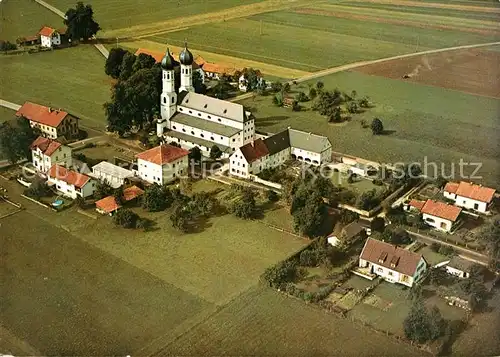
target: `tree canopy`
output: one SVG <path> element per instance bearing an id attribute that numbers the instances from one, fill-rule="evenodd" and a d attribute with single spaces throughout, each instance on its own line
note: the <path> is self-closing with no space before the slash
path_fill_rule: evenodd
<path id="1" fill-rule="evenodd" d="M 403 324 L 405 335 L 410 339 L 418 343 L 422 343 L 435 340 L 443 335 L 446 325 L 438 308 L 434 306 L 428 311 L 421 300 L 414 301 L 414 303 L 408 315 L 405 319 Z"/>
<path id="2" fill-rule="evenodd" d="M 162 211 L 169 207 L 172 203 L 173 199 L 172 195 L 170 191 L 167 187 L 154 184 L 147 187 L 144 193 L 142 202 L 143 206 L 147 211 L 151 212 L 155 212 Z"/>
<path id="3" fill-rule="evenodd" d="M 119 47 L 117 47 L 110 49 L 108 58 L 106 59 L 105 68 L 105 73 L 115 79 L 119 78 L 121 69 L 121 65 L 123 61 L 125 54 L 129 52 Z"/>
<path id="4" fill-rule="evenodd" d="M 21 117 L 12 122 L 6 122 L 0 125 L 0 152 L 1 150 L 12 165 L 22 159 L 29 159 L 31 155 L 30 146 L 39 134 L 38 130 L 31 128 L 28 119 Z"/>
<path id="5" fill-rule="evenodd" d="M 127 209 L 120 209 L 113 215 L 113 220 L 115 224 L 127 229 L 136 228 L 137 224 L 139 220 L 139 216 L 135 213 Z"/>
<path id="6" fill-rule="evenodd" d="M 202 155 L 201 150 L 197 145 L 189 150 L 189 154 L 188 156 L 189 160 L 195 162 L 193 163 L 198 163 L 201 161 Z"/>
<path id="7" fill-rule="evenodd" d="M 83 2 L 77 2 L 76 7 L 74 8 L 70 8 L 66 11 L 64 23 L 67 27 L 67 33 L 70 38 L 78 40 L 82 39 L 87 40 L 91 38 L 101 29 L 98 23 L 94 20 L 93 15 L 93 11 L 92 6 L 88 4 L 84 6 Z"/>
<path id="8" fill-rule="evenodd" d="M 213 145 L 210 151 L 210 157 L 212 160 L 216 160 L 220 158 L 222 156 L 222 152 L 220 148 L 216 145 Z"/>
<path id="9" fill-rule="evenodd" d="M 382 121 L 378 118 L 374 118 L 371 124 L 371 128 L 373 135 L 381 135 L 384 131 L 384 129 Z"/>

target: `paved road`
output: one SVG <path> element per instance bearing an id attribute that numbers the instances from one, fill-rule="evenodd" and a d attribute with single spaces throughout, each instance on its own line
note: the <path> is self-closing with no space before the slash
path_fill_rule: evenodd
<path id="1" fill-rule="evenodd" d="M 0 99 L 0 106 L 17 111 L 21 106 L 21 105 L 7 101 Z"/>
<path id="2" fill-rule="evenodd" d="M 64 19 L 66 18 L 65 13 L 64 13 L 58 9 L 42 0 L 35 0 L 35 2 L 36 2 L 53 12 Z"/>
<path id="3" fill-rule="evenodd" d="M 485 255 L 469 249 L 457 246 L 451 243 L 445 242 L 441 240 L 430 237 L 429 236 L 414 232 L 408 230 L 407 232 L 417 240 L 427 244 L 438 243 L 442 245 L 450 246 L 460 253 L 463 256 L 477 262 L 487 265 L 489 261 L 488 257 Z"/>

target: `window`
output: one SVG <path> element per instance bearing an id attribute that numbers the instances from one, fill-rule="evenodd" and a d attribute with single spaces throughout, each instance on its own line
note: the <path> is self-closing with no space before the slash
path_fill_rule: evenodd
<path id="1" fill-rule="evenodd" d="M 226 114 L 227 113 L 227 109 L 224 109 L 223 113 Z"/>
<path id="2" fill-rule="evenodd" d="M 242 164 L 242 167 L 245 167 L 245 164 Z"/>
<path id="3" fill-rule="evenodd" d="M 175 163 L 171 166 L 174 168 L 175 168 Z"/>
<path id="4" fill-rule="evenodd" d="M 211 119 L 211 116 L 210 115 L 206 116 L 209 118 L 207 119 Z"/>
<path id="5" fill-rule="evenodd" d="M 215 140 L 214 137 L 210 137 L 210 138 L 213 142 Z"/>
<path id="6" fill-rule="evenodd" d="M 183 132 L 187 132 L 186 131 L 183 127 L 182 130 Z"/>
<path id="7" fill-rule="evenodd" d="M 207 104 L 206 105 L 205 103 L 204 108 L 207 108 Z"/>
<path id="8" fill-rule="evenodd" d="M 200 137 L 204 138 L 204 135 L 202 134 L 200 134 Z"/>
<path id="9" fill-rule="evenodd" d="M 63 157 L 66 158 L 67 155 L 66 154 L 65 152 Z"/>
<path id="10" fill-rule="evenodd" d="M 183 108 L 181 107 L 179 107 L 179 111 L 183 111 Z"/>
<path id="11" fill-rule="evenodd" d="M 218 122 L 221 122 L 221 118 L 218 118 Z"/>
<path id="12" fill-rule="evenodd" d="M 189 110 L 189 113 L 192 114 L 192 112 L 193 111 Z"/>
<path id="13" fill-rule="evenodd" d="M 201 117 L 201 113 L 198 113 L 198 116 Z"/>
<path id="14" fill-rule="evenodd" d="M 235 169 L 233 168 L 230 170 L 233 172 L 235 172 Z"/>
<path id="15" fill-rule="evenodd" d="M 393 275 L 392 271 L 389 271 L 388 274 L 389 276 L 393 276 Z"/>
<path id="16" fill-rule="evenodd" d="M 223 140 L 225 138 L 221 136 L 220 139 Z"/>
<path id="17" fill-rule="evenodd" d="M 172 104 L 176 103 L 175 102 L 175 98 L 173 96 L 172 98 Z"/>
<path id="18" fill-rule="evenodd" d="M 194 131 L 191 131 L 191 135 L 195 135 Z"/>
<path id="19" fill-rule="evenodd" d="M 172 127 L 175 131 L 176 127 L 176 126 L 172 126 Z"/>
<path id="20" fill-rule="evenodd" d="M 478 210 L 479 206 L 479 204 L 475 203 L 474 205 L 474 209 L 477 210 Z"/>
<path id="21" fill-rule="evenodd" d="M 234 143 L 236 139 L 234 138 L 232 140 Z"/>
<path id="22" fill-rule="evenodd" d="M 383 269 L 379 267 L 378 269 L 377 267 L 377 272 L 383 272 Z"/>
<path id="23" fill-rule="evenodd" d="M 175 172 L 174 174 L 173 172 L 172 177 L 175 178 L 176 176 Z"/>
<path id="24" fill-rule="evenodd" d="M 164 104 L 166 104 L 166 97 L 164 97 L 163 100 Z"/>
<path id="25" fill-rule="evenodd" d="M 408 282 L 409 278 L 407 275 L 402 275 L 401 280 L 403 282 Z"/>

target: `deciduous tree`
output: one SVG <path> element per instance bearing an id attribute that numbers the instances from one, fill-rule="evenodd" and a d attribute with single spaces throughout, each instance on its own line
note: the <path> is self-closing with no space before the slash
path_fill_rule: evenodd
<path id="1" fill-rule="evenodd" d="M 382 121 L 378 118 L 374 118 L 371 124 L 371 128 L 373 135 L 379 135 L 383 133 L 384 131 L 384 129 Z"/>
<path id="2" fill-rule="evenodd" d="M 189 150 L 189 154 L 188 156 L 189 160 L 195 163 L 199 163 L 201 160 L 202 154 L 200 148 L 197 146 L 196 146 Z"/>
<path id="3" fill-rule="evenodd" d="M 156 212 L 164 210 L 169 207 L 173 203 L 173 198 L 172 194 L 168 188 L 166 187 L 154 184 L 147 187 L 144 193 L 143 198 L 142 204 L 145 209 L 151 212 Z"/>
<path id="4" fill-rule="evenodd" d="M 65 14 L 65 18 L 64 23 L 67 27 L 67 33 L 70 38 L 78 40 L 82 39 L 87 40 L 91 38 L 101 29 L 98 23 L 94 20 L 93 15 L 93 10 L 90 4 L 85 5 L 81 2 L 77 2 L 76 7 L 68 9 Z"/>
<path id="5" fill-rule="evenodd" d="M 113 48 L 109 51 L 109 55 L 106 60 L 105 67 L 105 73 L 113 78 L 117 79 L 120 75 L 121 67 L 122 62 L 125 55 L 128 51 L 118 47 Z"/>
<path id="6" fill-rule="evenodd" d="M 418 343 L 422 343 L 435 340 L 444 334 L 445 323 L 439 311 L 435 306 L 428 311 L 421 300 L 414 301 L 414 303 L 408 315 L 405 319 L 403 324 L 405 335 L 410 339 Z"/>
<path id="7" fill-rule="evenodd" d="M 120 210 L 116 211 L 113 217 L 113 220 L 115 224 L 127 229 L 136 228 L 137 223 L 139 219 L 139 216 L 135 213 L 127 209 L 118 209 Z"/>
<path id="8" fill-rule="evenodd" d="M 216 160 L 220 158 L 222 156 L 222 152 L 220 148 L 216 145 L 213 145 L 210 151 L 210 157 L 212 160 Z"/>

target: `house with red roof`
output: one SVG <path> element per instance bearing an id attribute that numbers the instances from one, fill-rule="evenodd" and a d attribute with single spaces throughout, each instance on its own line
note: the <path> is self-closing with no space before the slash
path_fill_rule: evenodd
<path id="1" fill-rule="evenodd" d="M 19 109 L 16 113 L 16 116 L 25 118 L 29 120 L 31 127 L 39 129 L 44 137 L 55 139 L 62 138 L 68 140 L 79 136 L 78 118 L 60 109 L 57 109 L 26 101 Z"/>
<path id="2" fill-rule="evenodd" d="M 359 272 L 364 272 L 364 274 L 357 274 L 368 278 L 377 275 L 389 282 L 402 284 L 410 287 L 416 282 L 423 277 L 428 265 L 426 261 L 422 255 L 400 247 L 381 241 L 371 238 L 367 238 L 359 259 Z"/>
<path id="3" fill-rule="evenodd" d="M 472 183 L 461 181 L 460 183 L 456 182 L 449 182 L 445 185 L 444 192 L 444 196 L 449 199 L 454 201 L 456 205 L 471 210 L 482 213 L 488 213 L 491 207 L 496 191 L 495 189 Z"/>
<path id="4" fill-rule="evenodd" d="M 49 186 L 55 187 L 58 192 L 64 196 L 74 199 L 81 197 L 85 198 L 90 196 L 95 192 L 96 182 L 88 176 L 69 169 L 55 163 L 49 170 L 47 174 L 48 182 Z"/>
<path id="5" fill-rule="evenodd" d="M 138 176 L 142 179 L 150 183 L 155 183 L 160 185 L 171 182 L 180 177 L 187 175 L 189 166 L 188 151 L 173 145 L 164 144 L 143 152 L 136 155 Z"/>
<path id="6" fill-rule="evenodd" d="M 72 149 L 69 147 L 51 139 L 40 136 L 31 144 L 30 149 L 32 153 L 32 162 L 35 168 L 38 172 L 45 173 L 55 164 L 59 164 L 68 168 L 72 166 Z"/>
<path id="7" fill-rule="evenodd" d="M 43 26 L 39 31 L 40 41 L 42 47 L 51 48 L 61 45 L 61 35 L 59 31 L 53 28 L 47 26 Z"/>
<path id="8" fill-rule="evenodd" d="M 104 198 L 95 202 L 97 212 L 108 215 L 112 216 L 116 211 L 122 207 L 121 205 L 117 203 L 114 196 L 108 196 Z M 136 199 L 144 194 L 144 190 L 143 190 L 138 187 L 134 185 L 123 190 L 123 199 L 124 203 L 132 201 Z"/>
<path id="9" fill-rule="evenodd" d="M 439 201 L 429 199 L 424 201 L 413 199 L 410 202 L 403 205 L 403 209 L 408 212 L 420 213 L 424 222 L 428 225 L 438 230 L 446 232 L 450 232 L 460 224 L 460 216 L 462 208 Z"/>

